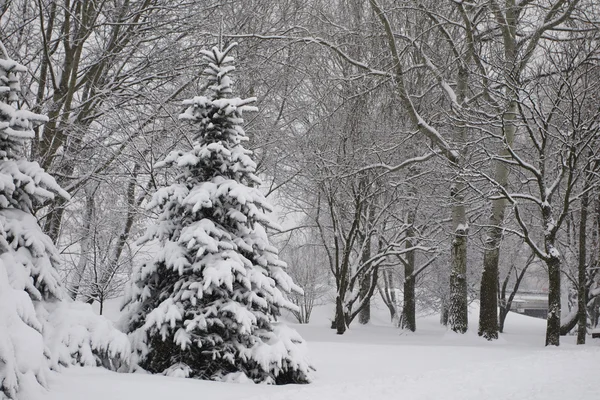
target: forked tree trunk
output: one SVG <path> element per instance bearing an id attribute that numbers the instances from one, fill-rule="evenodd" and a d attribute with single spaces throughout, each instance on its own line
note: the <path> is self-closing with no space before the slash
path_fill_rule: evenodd
<path id="1" fill-rule="evenodd" d="M 382 275 L 384 284 L 384 287 L 382 288 L 378 286 L 379 292 L 383 300 L 389 311 L 390 315 L 390 321 L 395 324 L 397 321 L 397 312 L 396 308 L 397 304 L 395 289 L 394 284 L 393 272 L 390 270 L 384 270 Z"/>
<path id="2" fill-rule="evenodd" d="M 499 331 L 501 334 L 504 330 L 505 320 L 507 316 L 510 311 L 514 298 L 518 292 L 521 283 L 527 270 L 534 260 L 535 258 L 535 253 L 532 253 L 527 260 L 525 265 L 521 271 L 515 275 L 516 280 L 512 290 L 507 300 L 506 295 L 507 288 L 510 278 L 510 274 L 514 268 L 515 271 L 517 271 L 514 265 L 507 275 L 503 283 L 501 293 L 499 309 L 499 318 L 498 325 Z"/>

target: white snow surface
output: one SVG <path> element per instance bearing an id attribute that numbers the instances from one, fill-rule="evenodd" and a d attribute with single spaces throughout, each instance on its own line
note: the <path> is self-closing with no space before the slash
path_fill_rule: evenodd
<path id="1" fill-rule="evenodd" d="M 493 400 L 562 400 L 569 398 L 580 400 L 596 400 L 600 397 L 597 380 L 598 361 L 600 357 L 600 342 L 589 337 L 587 346 L 576 346 L 572 337 L 562 337 L 560 348 L 544 348 L 545 321 L 510 313 L 506 322 L 506 331 L 497 342 L 487 342 L 476 335 L 477 309 L 472 309 L 470 321 L 473 330 L 464 335 L 453 334 L 438 324 L 438 315 L 418 318 L 416 333 L 407 333 L 390 326 L 383 310 L 375 310 L 375 321 L 366 326 L 353 325 L 345 335 L 339 336 L 328 327 L 331 306 L 314 310 L 311 325 L 293 325 L 307 341 L 312 362 L 316 369 L 313 384 L 278 386 L 201 381 L 190 379 L 141 374 L 120 374 L 97 368 L 74 367 L 49 375 L 50 391 L 34 399 L 47 400 L 110 400 L 197 398 L 260 400 L 367 400 L 371 399 L 450 400 L 488 399 Z"/>

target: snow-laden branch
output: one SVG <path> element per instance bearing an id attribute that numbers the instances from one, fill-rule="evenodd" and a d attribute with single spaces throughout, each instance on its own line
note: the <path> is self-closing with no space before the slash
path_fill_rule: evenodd
<path id="1" fill-rule="evenodd" d="M 450 162 L 457 163 L 460 157 L 458 151 L 454 150 L 441 133 L 435 128 L 426 122 L 412 102 L 411 96 L 406 88 L 404 81 L 404 73 L 396 41 L 388 19 L 376 0 L 370 0 L 371 5 L 383 24 L 394 63 L 394 71 L 379 70 L 351 56 L 335 44 L 319 37 L 307 36 L 297 36 L 277 35 L 243 34 L 225 35 L 229 38 L 254 38 L 266 40 L 285 40 L 298 43 L 314 43 L 325 47 L 332 51 L 349 64 L 358 68 L 368 74 L 382 77 L 393 78 L 396 84 L 397 92 L 403 105 L 407 112 L 409 117 L 420 133 L 430 139 L 439 148 L 441 152 Z M 456 95 L 448 83 L 441 85 L 448 95 L 456 103 Z M 427 68 L 437 71 L 432 62 Z"/>
<path id="2" fill-rule="evenodd" d="M 384 163 L 376 163 L 368 165 L 356 171 L 356 173 L 360 173 L 375 169 L 383 169 L 389 173 L 393 173 L 417 163 L 424 162 L 430 159 L 436 155 L 440 155 L 440 151 L 434 151 L 421 156 L 414 157 L 406 160 L 399 164 L 392 166 L 388 164 Z"/>
<path id="3" fill-rule="evenodd" d="M 425 121 L 418 112 L 412 101 L 404 82 L 404 73 L 396 41 L 389 21 L 385 13 L 376 0 L 369 0 L 371 6 L 383 25 L 395 67 L 395 72 L 394 77 L 398 94 L 403 105 L 408 113 L 411 120 L 418 128 L 420 133 L 432 140 L 450 162 L 458 163 L 460 156 L 456 150 L 452 149 L 450 145 L 439 131 Z"/>
<path id="4" fill-rule="evenodd" d="M 419 275 L 437 259 L 437 255 L 435 255 L 435 256 L 431 258 L 426 262 L 415 270 L 411 275 L 411 276 L 413 279 L 417 277 Z"/>
<path id="5" fill-rule="evenodd" d="M 480 174 L 502 193 L 503 197 L 511 203 L 515 214 L 515 218 L 522 232 L 519 236 L 523 238 L 540 259 L 545 261 L 551 258 L 546 252 L 537 246 L 531 237 L 528 226 L 522 218 L 519 204 L 516 198 L 512 196 L 503 185 L 500 184 L 486 173 L 481 170 Z"/>
<path id="6" fill-rule="evenodd" d="M 543 202 L 538 198 L 532 195 L 530 195 L 522 193 L 510 193 L 510 198 L 528 200 L 536 204 L 541 207 Z M 508 198 L 504 195 L 500 195 L 498 196 L 489 196 L 490 200 L 496 200 Z"/>
<path id="7" fill-rule="evenodd" d="M 504 144 L 505 148 L 509 153 L 514 161 L 520 166 L 525 169 L 531 172 L 535 176 L 538 181 L 542 181 L 542 174 L 540 170 L 530 163 L 526 161 L 516 153 L 510 144 L 504 138 Z M 505 162 L 503 161 L 506 160 L 501 157 L 495 157 L 496 160 Z"/>
<path id="8" fill-rule="evenodd" d="M 546 15 L 542 24 L 528 37 L 521 40 L 521 44 L 529 40 L 526 50 L 523 52 L 524 56 L 519 64 L 519 71 L 523 70 L 533 55 L 534 51 L 545 32 L 552 29 L 567 20 L 578 4 L 580 0 L 558 0 L 551 8 Z M 567 3 L 567 7 L 561 14 L 560 8 Z"/>

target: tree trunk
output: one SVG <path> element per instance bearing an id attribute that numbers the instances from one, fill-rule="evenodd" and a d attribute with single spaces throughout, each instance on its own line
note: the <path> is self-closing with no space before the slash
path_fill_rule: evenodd
<path id="1" fill-rule="evenodd" d="M 379 291 L 382 298 L 390 313 L 390 322 L 395 323 L 397 318 L 396 305 L 397 305 L 394 285 L 393 272 L 390 270 L 384 270 L 383 275 L 384 286 L 383 290 L 379 286 Z"/>
<path id="2" fill-rule="evenodd" d="M 73 300 L 76 300 L 80 290 L 82 280 L 87 268 L 88 262 L 91 233 L 92 223 L 95 223 L 95 219 L 94 215 L 95 211 L 95 192 L 97 188 L 97 184 L 92 191 L 90 186 L 86 185 L 85 189 L 86 195 L 86 203 L 82 237 L 80 241 L 80 256 L 75 271 L 75 275 L 71 283 L 69 290 L 70 295 Z"/>
<path id="3" fill-rule="evenodd" d="M 344 334 L 347 328 L 345 321 L 345 315 L 344 310 L 343 301 L 340 296 L 336 296 L 336 311 L 334 325 L 335 323 L 336 334 L 340 335 Z"/>
<path id="4" fill-rule="evenodd" d="M 66 203 L 67 201 L 61 197 L 57 196 L 50 204 L 51 210 L 46 217 L 46 221 L 44 225 L 44 232 L 50 237 L 52 241 L 56 244 L 59 236 L 62 222 L 62 218 L 65 210 Z"/>
<path id="5" fill-rule="evenodd" d="M 453 331 L 463 333 L 468 330 L 467 266 L 468 225 L 464 200 L 466 187 L 459 173 L 451 188 L 452 210 L 452 221 L 454 234 L 451 252 L 450 293 L 450 302 L 446 319 Z M 469 74 L 467 66 L 470 62 L 472 54 L 469 50 L 465 56 L 465 60 L 459 63 L 456 89 L 457 101 L 464 106 L 469 87 L 468 82 Z M 461 146 L 461 155 L 459 168 L 463 167 L 465 156 L 467 152 L 467 127 L 465 121 L 459 120 L 453 131 L 454 142 Z"/>
<path id="6" fill-rule="evenodd" d="M 371 313 L 371 307 L 369 294 L 371 281 L 368 276 L 363 277 L 360 283 L 360 290 L 359 294 L 361 301 L 363 305 L 359 313 L 359 323 L 364 325 L 370 323 Z"/>
<path id="7" fill-rule="evenodd" d="M 99 315 L 103 315 L 104 302 L 104 298 L 102 297 L 100 297 L 98 301 L 99 301 Z"/>
<path id="8" fill-rule="evenodd" d="M 468 314 L 467 291 L 466 266 L 467 248 L 467 228 L 459 226 L 456 230 L 455 237 L 452 244 L 452 269 L 450 277 L 450 303 L 448 309 L 448 324 L 453 331 L 459 333 L 465 333 L 468 329 Z"/>
<path id="9" fill-rule="evenodd" d="M 506 199 L 500 198 L 492 201 L 492 210 L 489 220 L 484 254 L 483 269 L 480 290 L 480 300 L 479 335 L 489 340 L 497 339 L 499 330 L 497 309 L 499 265 L 499 249 L 502 236 L 502 232 L 506 203 Z M 507 111 L 503 117 L 503 134 L 507 145 L 512 146 L 517 129 L 515 121 L 517 113 L 517 101 L 511 101 Z M 501 187 L 507 187 L 509 170 L 506 163 L 497 160 L 494 179 Z M 504 158 L 510 158 L 510 152 L 505 148 L 500 155 Z"/>
<path id="10" fill-rule="evenodd" d="M 406 253 L 406 257 L 404 265 L 404 277 L 405 275 L 404 283 L 403 306 L 401 320 L 401 328 L 414 332 L 416 329 L 416 315 L 415 292 L 415 277 L 413 276 L 415 268 L 415 251 L 411 250 Z M 415 229 L 414 231 L 415 214 L 415 210 L 410 210 L 407 219 L 409 226 L 406 233 L 407 237 L 405 245 L 406 248 L 410 248 L 414 246 Z"/>
<path id="11" fill-rule="evenodd" d="M 548 305 L 548 311 L 546 337 L 546 346 L 550 345 L 559 346 L 560 342 L 560 330 L 561 324 L 560 320 L 561 314 L 561 276 L 560 278 L 561 263 L 559 257 L 553 257 L 551 253 L 551 258 L 545 262 L 548 268 L 549 282 Z"/>
<path id="12" fill-rule="evenodd" d="M 589 192 L 589 180 L 586 179 L 584 187 L 584 192 L 581 200 L 581 204 L 579 232 L 578 286 L 578 323 L 577 344 L 585 344 L 587 331 L 587 297 L 586 254 L 587 237 L 586 233 L 588 212 Z"/>
<path id="13" fill-rule="evenodd" d="M 478 334 L 488 340 L 497 339 L 499 330 L 498 317 L 498 296 L 497 289 L 499 277 L 498 267 L 499 261 L 499 249 L 502 233 L 502 229 L 498 226 L 493 226 L 488 231 L 488 236 L 486 240 L 483 264 L 483 270 L 480 289 L 480 304 L 479 327 Z M 504 319 L 509 310 L 504 310 Z"/>
<path id="14" fill-rule="evenodd" d="M 596 189 L 594 211 L 595 216 L 593 224 L 591 248 L 596 250 L 592 256 L 592 262 L 590 271 L 589 290 L 595 287 L 593 282 L 595 277 L 599 272 L 598 268 L 600 268 L 600 190 Z M 598 312 L 600 308 L 600 295 L 593 296 L 588 292 L 588 307 L 590 319 L 590 327 L 595 329 L 598 325 L 600 320 L 600 313 Z"/>
<path id="15" fill-rule="evenodd" d="M 95 286 L 95 290 L 90 295 L 91 298 L 96 298 L 106 291 L 120 268 L 120 259 L 128 241 L 136 218 L 138 216 L 137 209 L 141 204 L 145 196 L 141 196 L 136 199 L 135 192 L 137 181 L 137 175 L 140 168 L 140 164 L 136 163 L 132 171 L 132 176 L 128 182 L 127 191 L 127 212 L 125 218 L 124 224 L 118 236 L 111 254 L 100 273 L 100 275 Z"/>
<path id="16" fill-rule="evenodd" d="M 561 319 L 560 334 L 562 336 L 568 335 L 571 331 L 577 324 L 578 318 L 578 313 L 571 313 L 573 314 L 569 314 L 565 320 Z"/>
<path id="17" fill-rule="evenodd" d="M 362 307 L 359 313 L 359 323 L 364 325 L 370 323 L 371 313 L 370 293 L 372 278 L 369 273 L 364 273 L 360 279 L 359 297 Z M 370 236 L 364 239 L 366 242 L 363 249 L 362 256 L 362 263 L 367 263 L 371 256 L 371 238 Z M 369 218 L 373 219 L 371 210 L 369 213 Z"/>
<path id="18" fill-rule="evenodd" d="M 449 311 L 448 302 L 445 298 L 442 302 L 441 306 L 440 315 L 440 324 L 444 326 L 448 326 L 449 315 Z"/>
<path id="19" fill-rule="evenodd" d="M 501 306 L 499 310 L 499 320 L 498 324 L 499 332 L 502 333 L 504 332 L 505 319 L 510 311 L 510 307 L 505 306 Z"/>
<path id="20" fill-rule="evenodd" d="M 500 198 L 492 201 L 492 212 L 489 218 L 487 236 L 485 241 L 484 260 L 484 265 L 480 290 L 480 316 L 478 334 L 489 340 L 498 339 L 498 324 L 497 309 L 499 248 L 502 235 L 501 231 L 505 213 L 506 199 Z M 518 63 L 517 26 L 519 22 L 519 9 L 516 5 L 515 0 L 507 0 L 503 12 L 496 4 L 491 5 L 497 20 L 505 22 L 500 27 L 503 39 L 504 61 L 503 79 L 506 90 L 505 96 L 509 101 L 506 111 L 502 117 L 502 134 L 507 146 L 512 146 L 517 130 L 516 120 L 518 111 L 518 95 L 517 91 L 520 71 L 517 67 Z M 497 184 L 503 187 L 507 187 L 509 170 L 507 164 L 497 159 L 494 180 Z M 510 152 L 506 148 L 501 151 L 501 158 L 511 158 Z M 529 53 L 525 57 L 530 57 Z"/>
<path id="21" fill-rule="evenodd" d="M 401 328 L 412 332 L 416 331 L 416 317 L 415 284 L 414 276 L 410 275 L 405 279 L 404 286 L 404 292 L 403 307 L 401 319 Z"/>
<path id="22" fill-rule="evenodd" d="M 600 320 L 600 314 L 598 311 L 600 308 L 600 297 L 596 297 L 595 299 L 591 300 L 589 305 L 590 315 L 590 324 L 591 328 L 595 328 L 599 326 L 598 325 Z"/>

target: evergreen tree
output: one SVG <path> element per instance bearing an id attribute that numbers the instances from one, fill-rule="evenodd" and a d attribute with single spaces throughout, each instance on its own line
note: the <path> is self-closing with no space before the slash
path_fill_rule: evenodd
<path id="1" fill-rule="evenodd" d="M 34 138 L 33 125 L 45 122 L 47 118 L 16 107 L 20 88 L 17 74 L 26 72 L 26 68 L 7 58 L 4 46 L 0 42 L 0 49 L 7 59 L 0 59 L 0 400 L 33 397 L 36 389 L 45 385 L 48 369 L 70 364 L 91 365 L 107 364 L 127 358 L 130 351 L 126 336 L 115 330 L 109 322 L 95 315 L 90 306 L 62 300 L 66 297 L 56 268 L 59 262 L 59 255 L 51 239 L 43 233 L 32 213 L 34 205 L 53 198 L 55 194 L 67 198 L 68 194 L 35 162 L 28 161 L 23 155 L 23 146 L 26 140 Z"/>
<path id="2" fill-rule="evenodd" d="M 281 309 L 297 309 L 285 296 L 283 292 L 300 291 L 285 270 L 286 264 L 278 258 L 276 250 L 269 242 L 264 228 L 277 228 L 265 213 L 271 208 L 257 187 L 261 182 L 254 173 L 256 165 L 242 144 L 247 138 L 243 129 L 242 111 L 254 111 L 255 98 L 243 99 L 232 97 L 232 57 L 228 56 L 235 44 L 222 51 L 216 48 L 201 53 L 208 64 L 206 71 L 212 96 L 200 96 L 183 102 L 188 107 L 179 119 L 193 122 L 196 128 L 191 151 L 173 151 L 156 167 L 173 166 L 178 172 L 176 182 L 157 191 L 148 206 L 157 210 L 160 214 L 157 225 L 149 228 L 142 242 L 157 239 L 161 248 L 153 260 L 135 272 L 128 296 L 129 308 L 127 323 L 140 366 L 150 372 L 215 380 L 250 379 L 254 381 L 280 384 L 309 382 L 309 368 L 305 355 L 305 345 L 298 333 L 275 321 Z"/>

